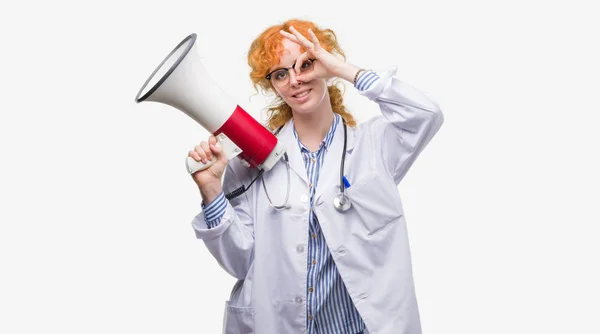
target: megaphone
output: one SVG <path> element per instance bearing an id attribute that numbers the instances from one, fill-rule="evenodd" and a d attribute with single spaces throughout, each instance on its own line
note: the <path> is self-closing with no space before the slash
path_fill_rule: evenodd
<path id="1" fill-rule="evenodd" d="M 239 155 L 245 166 L 269 170 L 278 162 L 285 152 L 285 148 L 271 132 L 258 122 L 242 108 L 223 90 L 211 79 L 201 62 L 196 47 L 197 34 L 193 33 L 182 40 L 157 67 L 140 89 L 135 99 L 137 103 L 149 101 L 162 103 L 173 107 L 185 113 L 217 138 L 217 144 L 223 148 L 223 152 L 229 160 Z M 209 167 L 215 162 L 215 158 L 205 164 L 195 161 L 192 157 L 187 157 L 186 162 L 187 171 L 191 174 Z"/>

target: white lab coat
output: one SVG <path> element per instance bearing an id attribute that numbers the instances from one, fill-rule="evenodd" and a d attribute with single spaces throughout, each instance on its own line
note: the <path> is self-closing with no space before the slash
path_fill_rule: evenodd
<path id="1" fill-rule="evenodd" d="M 407 230 L 397 186 L 418 156 L 443 124 L 443 116 L 437 104 L 420 91 L 395 78 L 396 68 L 380 74 L 380 82 L 361 94 L 378 104 L 382 114 L 354 128 L 348 127 L 347 151 L 345 174 L 352 185 L 346 191 L 353 205 L 346 213 L 340 213 L 333 207 L 333 198 L 339 191 L 339 171 L 343 145 L 343 126 L 338 126 L 332 143 L 325 158 L 314 199 L 314 209 L 331 253 L 349 293 L 366 326 L 365 334 L 413 334 L 422 333 L 414 286 Z M 307 256 L 310 201 L 306 169 L 290 121 L 277 136 L 286 145 L 290 166 L 290 209 L 278 210 L 271 208 L 262 184 L 275 204 L 280 205 L 285 199 L 288 181 L 285 162 L 278 163 L 260 179 L 244 194 L 230 201 L 220 225 L 208 230 L 202 211 L 194 218 L 192 224 L 197 237 L 203 240 L 207 248 L 225 270 L 239 280 L 225 305 L 224 333 L 292 334 L 306 332 L 306 304 Z M 248 185 L 258 171 L 243 166 L 237 158 L 229 162 L 223 183 L 224 192 L 228 193 L 242 185 Z"/>

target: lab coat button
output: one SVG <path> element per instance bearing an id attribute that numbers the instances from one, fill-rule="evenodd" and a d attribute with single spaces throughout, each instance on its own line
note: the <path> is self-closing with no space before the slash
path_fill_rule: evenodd
<path id="1" fill-rule="evenodd" d="M 300 202 L 306 203 L 308 200 L 308 196 L 304 195 L 302 195 L 300 199 L 302 201 Z"/>
<path id="2" fill-rule="evenodd" d="M 297 247 L 297 251 L 300 253 L 302 253 L 304 250 L 304 246 L 302 245 L 298 245 Z"/>
<path id="3" fill-rule="evenodd" d="M 301 302 L 302 304 L 302 298 L 300 297 L 296 297 L 295 300 L 295 302 L 300 304 Z"/>

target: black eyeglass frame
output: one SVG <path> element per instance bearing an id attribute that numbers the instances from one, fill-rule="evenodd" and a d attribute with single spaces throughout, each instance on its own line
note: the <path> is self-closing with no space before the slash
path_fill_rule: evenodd
<path id="1" fill-rule="evenodd" d="M 279 68 L 272 71 L 265 76 L 265 79 L 270 80 L 272 74 L 281 70 L 285 70 L 285 71 L 289 72 L 289 70 L 294 68 L 295 64 L 291 66 L 286 68 Z M 310 58 L 306 60 L 311 62 L 311 64 L 315 64 L 313 63 L 318 59 L 312 59 Z"/>

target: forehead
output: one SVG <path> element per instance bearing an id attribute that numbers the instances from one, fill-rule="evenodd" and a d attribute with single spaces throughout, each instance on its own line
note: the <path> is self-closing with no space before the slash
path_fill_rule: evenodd
<path id="1" fill-rule="evenodd" d="M 270 69 L 292 66 L 296 60 L 302 53 L 300 45 L 294 42 L 293 42 L 286 38 L 284 38 L 282 42 L 283 48 L 282 54 L 280 56 L 279 60 L 279 64 L 277 64 Z"/>

